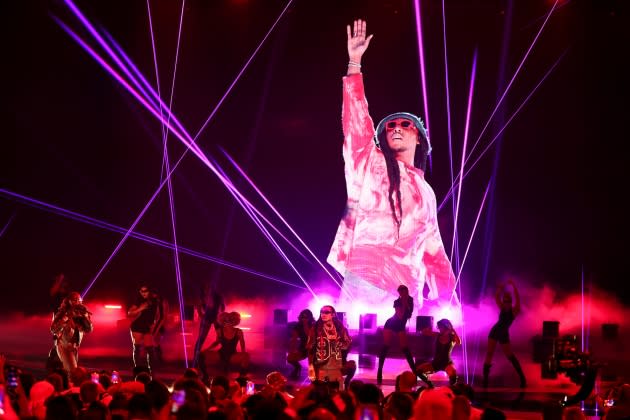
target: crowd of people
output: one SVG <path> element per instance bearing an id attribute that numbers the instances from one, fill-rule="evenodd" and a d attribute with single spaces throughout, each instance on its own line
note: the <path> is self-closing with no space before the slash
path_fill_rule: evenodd
<path id="1" fill-rule="evenodd" d="M 30 419 L 35 420 L 88 420 L 175 419 L 190 420 L 233 419 L 302 419 L 309 420 L 358 419 L 389 420 L 428 419 L 508 419 L 508 412 L 493 406 L 476 402 L 475 392 L 471 386 L 461 383 L 452 385 L 432 386 L 418 382 L 416 374 L 408 370 L 397 375 L 394 390 L 386 394 L 376 383 L 353 379 L 344 390 L 331 386 L 331 382 L 319 379 L 299 385 L 292 384 L 281 372 L 272 371 L 256 385 L 246 378 L 217 374 L 206 384 L 196 368 L 185 369 L 179 377 L 167 382 L 159 379 L 147 371 L 137 370 L 127 378 L 123 378 L 115 371 L 89 371 L 80 366 L 73 368 L 68 376 L 63 368 L 51 371 L 39 379 L 27 371 L 8 364 L 4 356 L 0 356 L 0 420 Z M 630 413 L 630 386 L 624 384 L 614 388 L 600 401 L 603 407 L 610 401 L 614 402 L 600 418 L 608 420 L 627 418 Z M 579 406 L 563 407 L 559 401 L 545 404 L 541 414 L 543 420 L 587 419 Z"/>
<path id="2" fill-rule="evenodd" d="M 186 369 L 179 378 L 168 384 L 155 378 L 145 371 L 125 380 L 114 380 L 113 371 L 88 372 L 85 368 L 75 367 L 67 377 L 64 371 L 51 373 L 39 380 L 26 372 L 20 372 L 16 386 L 3 394 L 3 408 L 0 419 L 253 419 L 365 419 L 447 418 L 441 415 L 461 412 L 463 416 L 476 411 L 481 415 L 483 411 L 472 406 L 469 398 L 471 390 L 464 387 L 417 388 L 414 374 L 407 370 L 397 377 L 396 390 L 386 396 L 375 384 L 352 380 L 344 391 L 331 386 L 328 381 L 316 380 L 299 388 L 291 385 L 281 372 L 270 372 L 263 382 L 251 388 L 247 382 L 221 375 L 214 376 L 209 384 L 203 383 L 199 372 L 193 368 Z M 0 375 L 0 389 L 8 390 L 4 377 Z M 5 359 L 0 357 L 0 372 L 4 372 Z"/>

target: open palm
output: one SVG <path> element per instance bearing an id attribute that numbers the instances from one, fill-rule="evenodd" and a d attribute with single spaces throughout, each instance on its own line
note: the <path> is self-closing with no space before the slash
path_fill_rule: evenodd
<path id="1" fill-rule="evenodd" d="M 355 61 L 359 61 L 368 47 L 373 35 L 366 36 L 366 22 L 362 20 L 355 20 L 352 29 L 350 25 L 347 26 L 347 42 L 348 54 L 351 60 Z"/>

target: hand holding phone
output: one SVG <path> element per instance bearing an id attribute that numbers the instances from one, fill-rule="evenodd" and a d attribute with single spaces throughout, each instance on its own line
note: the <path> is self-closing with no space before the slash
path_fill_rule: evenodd
<path id="1" fill-rule="evenodd" d="M 18 372 L 16 367 L 11 365 L 7 367 L 7 379 L 6 377 L 7 386 L 9 389 L 13 389 L 17 388 L 19 383 L 18 380 Z"/>
<path id="2" fill-rule="evenodd" d="M 378 412 L 371 407 L 367 406 L 363 406 L 361 409 L 360 416 L 360 420 L 377 420 L 379 419 Z"/>
<path id="3" fill-rule="evenodd" d="M 5 394 L 3 385 L 0 385 L 0 416 L 4 416 L 5 415 L 4 400 Z"/>
<path id="4" fill-rule="evenodd" d="M 172 400 L 171 412 L 176 414 L 179 409 L 184 403 L 186 394 L 185 395 L 185 390 L 174 390 L 172 394 L 171 400 Z"/>

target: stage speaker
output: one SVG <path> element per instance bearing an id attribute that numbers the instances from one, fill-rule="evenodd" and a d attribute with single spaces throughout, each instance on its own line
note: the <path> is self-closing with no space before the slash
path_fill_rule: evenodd
<path id="1" fill-rule="evenodd" d="M 338 320 L 339 320 L 341 324 L 347 327 L 345 317 L 345 312 L 336 312 L 336 316 Z"/>
<path id="2" fill-rule="evenodd" d="M 364 315 L 360 315 L 360 329 L 365 330 L 371 330 L 376 328 L 376 314 L 362 314 Z"/>
<path id="3" fill-rule="evenodd" d="M 559 321 L 543 321 L 542 332 L 542 336 L 545 338 L 559 338 Z"/>
<path id="4" fill-rule="evenodd" d="M 602 336 L 604 340 L 615 340 L 618 338 L 618 334 L 619 326 L 618 324 L 609 323 L 605 323 L 601 325 L 602 329 Z"/>
<path id="5" fill-rule="evenodd" d="M 274 309 L 274 316 L 273 323 L 276 325 L 283 325 L 288 323 L 288 310 L 284 309 Z"/>
<path id="6" fill-rule="evenodd" d="M 555 355 L 556 347 L 556 343 L 557 339 L 548 337 L 536 336 L 533 340 L 533 354 L 532 361 L 538 363 L 546 363 L 551 357 Z M 543 375 L 545 374 L 545 370 L 543 368 Z"/>
<path id="7" fill-rule="evenodd" d="M 184 305 L 184 320 L 187 321 L 194 321 L 195 308 L 194 305 Z"/>
<path id="8" fill-rule="evenodd" d="M 424 329 L 428 327 L 429 328 L 433 329 L 433 317 L 431 316 L 417 316 L 416 319 L 416 332 L 419 333 Z"/>

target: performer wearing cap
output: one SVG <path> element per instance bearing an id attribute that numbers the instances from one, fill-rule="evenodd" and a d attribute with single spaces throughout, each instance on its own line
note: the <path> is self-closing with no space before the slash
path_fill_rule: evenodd
<path id="1" fill-rule="evenodd" d="M 347 194 L 347 205 L 327 261 L 344 276 L 344 286 L 352 298 L 366 301 L 371 304 L 382 304 L 396 297 L 392 293 L 401 283 L 408 287 L 411 296 L 418 297 L 418 307 L 422 307 L 425 281 L 429 289 L 428 298 L 447 303 L 458 300 L 454 295 L 455 277 L 443 245 L 438 226 L 435 194 L 425 179 L 426 160 L 432 148 L 424 125 L 420 118 L 410 113 L 398 112 L 386 117 L 374 128 L 364 91 L 361 60 L 373 36 L 366 36 L 366 22 L 355 19 L 353 27 L 347 26 L 347 46 L 349 57 L 347 74 L 343 79 L 343 100 L 342 121 L 345 138 L 343 148 Z"/>

